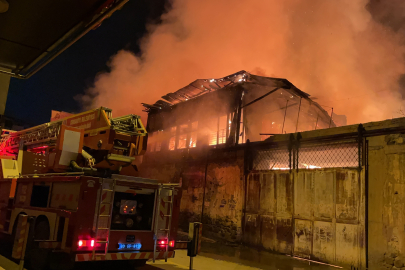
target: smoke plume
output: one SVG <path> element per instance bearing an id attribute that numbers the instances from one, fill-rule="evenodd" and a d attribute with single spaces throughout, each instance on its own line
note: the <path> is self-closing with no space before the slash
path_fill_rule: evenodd
<path id="1" fill-rule="evenodd" d="M 110 63 L 110 72 L 96 76 L 94 86 L 80 99 L 85 106 L 106 106 L 112 108 L 115 116 L 131 113 L 142 114 L 141 102 L 152 104 L 166 93 L 173 92 L 198 78 L 219 78 L 243 69 L 253 74 L 285 78 L 302 90 L 317 98 L 316 101 L 330 111 L 332 106 L 335 113 L 347 115 L 348 123 L 355 123 L 381 120 L 398 116 L 403 104 L 399 80 L 405 69 L 404 55 L 405 49 L 400 19 L 395 22 L 396 28 L 384 22 L 392 7 L 381 8 L 388 1 L 348 0 L 333 1 L 315 0 L 265 0 L 243 0 L 239 1 L 225 0 L 206 0 L 202 1 L 174 0 L 171 9 L 162 16 L 162 24 L 150 26 L 149 34 L 141 40 L 141 56 L 137 56 L 128 51 L 122 50 L 112 57 Z M 376 2 L 380 8 L 375 9 Z"/>

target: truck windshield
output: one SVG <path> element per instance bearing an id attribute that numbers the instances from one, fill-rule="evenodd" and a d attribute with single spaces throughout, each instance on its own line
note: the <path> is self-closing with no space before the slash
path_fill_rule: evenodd
<path id="1" fill-rule="evenodd" d="M 145 192 L 145 190 L 140 190 L 139 193 L 115 192 L 114 199 L 113 213 L 111 222 L 111 230 L 152 230 L 152 225 L 153 215 L 155 198 L 155 194 L 154 190 L 150 190 L 149 192 Z"/>
<path id="2" fill-rule="evenodd" d="M 136 212 L 137 205 L 137 201 L 135 200 L 121 200 L 120 207 L 120 214 L 123 215 L 136 215 L 137 211 Z"/>

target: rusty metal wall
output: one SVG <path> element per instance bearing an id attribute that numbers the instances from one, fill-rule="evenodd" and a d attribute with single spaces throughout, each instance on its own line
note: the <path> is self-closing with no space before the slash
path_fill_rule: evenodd
<path id="1" fill-rule="evenodd" d="M 271 171 L 249 174 L 247 181 L 246 210 L 244 238 L 244 243 L 256 246 L 261 246 L 269 250 L 332 264 L 360 268 L 365 268 L 365 260 L 364 235 L 365 231 L 364 212 L 364 202 L 365 198 L 363 173 L 356 169 L 344 169 L 333 168 L 329 169 L 305 169 L 297 171 Z"/>
<path id="2" fill-rule="evenodd" d="M 247 181 L 246 208 L 245 225 L 243 238 L 245 243 L 256 246 L 262 246 L 267 249 L 275 252 L 291 254 L 293 246 L 293 229 L 292 225 L 293 201 L 293 190 L 292 173 L 281 171 L 276 172 L 262 173 L 254 173 L 249 175 Z"/>

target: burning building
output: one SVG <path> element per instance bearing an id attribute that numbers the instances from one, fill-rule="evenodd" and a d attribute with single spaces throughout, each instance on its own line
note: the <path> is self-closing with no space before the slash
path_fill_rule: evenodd
<path id="1" fill-rule="evenodd" d="M 148 151 L 144 157 L 141 170 L 142 176 L 182 183 L 185 190 L 183 199 L 181 224 L 186 231 L 189 221 L 202 219 L 205 224 L 205 233 L 229 241 L 238 241 L 242 239 L 242 225 L 245 190 L 244 181 L 247 171 L 246 144 L 263 141 L 274 135 L 335 127 L 335 123 L 329 114 L 305 93 L 297 88 L 286 79 L 272 78 L 254 75 L 243 70 L 220 79 L 199 79 L 173 93 L 167 94 L 153 105 L 143 104 L 148 114 Z M 267 170 L 286 170 L 289 165 L 288 158 L 279 163 L 274 156 L 274 162 L 267 162 Z M 302 165 L 311 167 L 315 165 Z"/>
<path id="2" fill-rule="evenodd" d="M 242 71 L 220 79 L 197 80 L 177 92 L 168 94 L 153 105 L 144 105 L 148 113 L 148 148 L 139 171 L 146 177 L 182 183 L 183 194 L 181 204 L 180 227 L 186 232 L 190 221 L 201 221 L 204 225 L 203 235 L 219 240 L 238 242 L 276 252 L 355 269 L 372 269 L 404 267 L 405 243 L 405 210 L 404 206 L 405 196 L 405 149 L 405 118 L 338 127 L 328 113 L 324 110 L 306 94 L 284 79 L 267 78 Z M 344 122 L 346 117 L 340 117 L 340 122 Z"/>
<path id="3" fill-rule="evenodd" d="M 287 133 L 334 127 L 335 123 L 324 109 L 315 102 L 310 99 L 309 95 L 297 88 L 286 79 L 264 77 L 250 74 L 243 70 L 234 74 L 218 79 L 200 79 L 175 92 L 164 96 L 153 105 L 143 104 L 148 114 L 148 126 L 150 134 L 149 141 L 149 152 L 158 151 L 193 148 L 205 145 L 231 145 L 244 143 L 248 140 L 252 142 L 264 140 L 272 134 Z"/>

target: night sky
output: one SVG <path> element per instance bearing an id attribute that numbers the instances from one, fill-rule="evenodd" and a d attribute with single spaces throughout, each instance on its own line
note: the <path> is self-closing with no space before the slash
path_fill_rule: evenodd
<path id="1" fill-rule="evenodd" d="M 56 110 L 70 112 L 81 112 L 80 104 L 73 98 L 79 94 L 83 94 L 86 89 L 92 86 L 96 74 L 108 70 L 107 63 L 111 57 L 121 49 L 126 49 L 138 54 L 140 52 L 138 44 L 139 39 L 146 33 L 146 24 L 151 23 L 159 23 L 160 15 L 165 11 L 165 0 L 130 0 L 121 10 L 117 11 L 98 28 L 89 32 L 83 37 L 28 80 L 24 80 L 12 78 L 10 84 L 5 115 L 35 125 L 50 122 L 51 110 Z"/>

